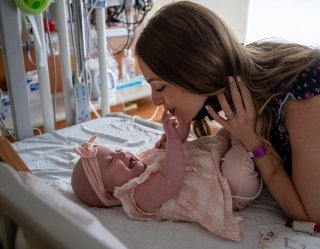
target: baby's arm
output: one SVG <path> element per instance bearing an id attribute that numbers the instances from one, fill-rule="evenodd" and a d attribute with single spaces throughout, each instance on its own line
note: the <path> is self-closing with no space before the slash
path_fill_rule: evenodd
<path id="1" fill-rule="evenodd" d="M 177 130 L 177 120 L 169 113 L 165 113 L 162 118 L 162 122 L 167 136 L 165 159 L 159 171 L 151 176 L 148 180 L 138 186 L 135 191 L 135 201 L 139 208 L 146 212 L 155 212 L 160 208 L 162 204 L 171 199 L 175 196 L 183 182 L 185 167 L 185 161 L 182 142 Z"/>
<path id="2" fill-rule="evenodd" d="M 190 123 L 184 123 L 180 121 L 178 121 L 179 123 L 179 127 L 177 127 L 177 131 L 178 131 L 180 139 L 182 143 L 185 143 L 185 140 L 186 142 L 190 132 Z M 166 149 L 167 137 L 166 133 L 167 132 L 163 133 L 161 137 L 155 144 L 155 148 L 160 149 Z M 167 111 L 165 111 L 164 113 L 165 115 Z"/>

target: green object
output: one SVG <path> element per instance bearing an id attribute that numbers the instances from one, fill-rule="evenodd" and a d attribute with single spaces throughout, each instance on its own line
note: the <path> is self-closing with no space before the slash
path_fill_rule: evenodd
<path id="1" fill-rule="evenodd" d="M 15 3 L 19 9 L 25 13 L 32 14 L 37 14 L 41 13 L 47 9 L 51 3 L 51 0 L 14 0 Z"/>

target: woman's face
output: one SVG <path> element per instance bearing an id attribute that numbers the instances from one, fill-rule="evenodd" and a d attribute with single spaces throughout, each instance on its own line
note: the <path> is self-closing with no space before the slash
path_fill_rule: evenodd
<path id="1" fill-rule="evenodd" d="M 99 146 L 98 149 L 97 155 L 102 177 L 105 188 L 108 191 L 113 192 L 115 187 L 119 187 L 123 185 L 133 178 L 137 177 L 142 174 L 145 170 L 145 165 L 137 157 L 130 153 L 117 150 L 114 150 L 104 146 Z"/>
<path id="2" fill-rule="evenodd" d="M 144 77 L 151 86 L 152 101 L 155 106 L 162 105 L 166 111 L 170 111 L 173 115 L 179 117 L 180 120 L 186 123 L 191 122 L 203 105 L 206 97 L 201 95 L 192 93 L 181 88 L 173 85 L 164 81 L 154 73 L 151 70 L 138 56 L 138 61 L 142 74 L 143 72 Z"/>

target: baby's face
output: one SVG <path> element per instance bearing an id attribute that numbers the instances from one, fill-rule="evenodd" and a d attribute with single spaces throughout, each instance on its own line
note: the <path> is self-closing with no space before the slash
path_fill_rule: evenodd
<path id="1" fill-rule="evenodd" d="M 117 150 L 118 151 L 102 146 L 98 146 L 97 157 L 99 164 L 105 189 L 108 191 L 113 192 L 115 187 L 119 187 L 126 183 L 133 178 L 137 177 L 145 171 L 145 165 L 137 157 L 130 153 Z"/>

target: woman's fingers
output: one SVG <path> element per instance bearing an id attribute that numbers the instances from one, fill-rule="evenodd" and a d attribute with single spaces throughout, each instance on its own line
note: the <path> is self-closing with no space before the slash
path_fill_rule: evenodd
<path id="1" fill-rule="evenodd" d="M 222 117 L 210 107 L 208 111 L 211 116 L 218 122 L 223 126 L 228 125 L 230 126 L 230 121 L 234 120 L 238 120 L 242 123 L 249 117 L 255 112 L 253 101 L 250 93 L 248 89 L 242 81 L 240 77 L 236 77 L 236 78 L 229 76 L 228 79 L 232 101 L 235 109 L 232 109 L 224 93 L 217 95 L 219 101 L 222 109 L 225 115 L 225 118 Z M 236 121 L 232 124 L 237 123 Z"/>
<path id="2" fill-rule="evenodd" d="M 217 96 L 219 101 L 223 112 L 227 115 L 231 115 L 233 111 L 232 110 L 224 94 L 220 94 L 218 95 Z"/>
<path id="3" fill-rule="evenodd" d="M 235 109 L 234 110 L 230 107 L 230 103 L 228 103 L 228 101 L 225 96 L 225 94 L 220 94 L 217 96 L 220 103 L 222 109 L 225 114 L 226 118 L 230 120 L 235 118 L 235 114 L 240 115 L 244 115 L 245 111 L 243 104 L 242 96 L 238 88 L 237 84 L 233 76 L 228 76 L 229 87 L 230 89 L 233 104 Z"/>
<path id="4" fill-rule="evenodd" d="M 223 126 L 225 126 L 227 124 L 226 120 L 219 115 L 212 107 L 208 105 L 209 106 L 205 106 L 205 107 L 210 115 L 211 115 L 214 120 Z"/>
<path id="5" fill-rule="evenodd" d="M 233 103 L 235 108 L 236 113 L 239 115 L 243 115 L 245 112 L 245 110 L 243 104 L 243 97 L 240 92 L 238 86 L 237 82 L 235 81 L 234 77 L 230 76 L 229 75 L 228 79 L 230 90 L 232 98 Z"/>
<path id="6" fill-rule="evenodd" d="M 245 83 L 241 80 L 241 77 L 237 76 L 236 78 L 238 87 L 239 87 L 242 97 L 243 104 L 245 109 L 248 113 L 254 113 L 256 112 L 253 100 L 250 92 L 248 88 Z"/>

